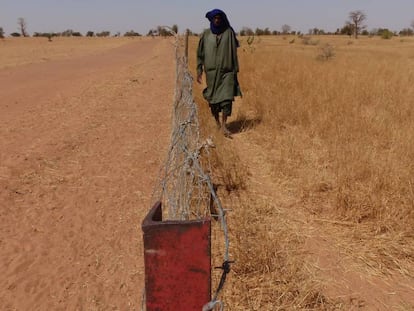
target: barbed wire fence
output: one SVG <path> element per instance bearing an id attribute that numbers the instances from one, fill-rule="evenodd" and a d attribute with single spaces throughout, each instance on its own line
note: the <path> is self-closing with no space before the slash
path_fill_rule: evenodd
<path id="1" fill-rule="evenodd" d="M 227 275 L 230 271 L 229 248 L 229 239 L 226 218 L 226 211 L 222 205 L 210 176 L 212 169 L 210 161 L 210 149 L 215 147 L 210 137 L 201 142 L 200 135 L 200 128 L 198 116 L 198 109 L 193 96 L 193 79 L 188 69 L 188 35 L 179 35 L 170 30 L 175 38 L 176 75 L 172 117 L 172 126 L 170 144 L 166 160 L 161 170 L 159 178 L 153 193 L 151 202 L 161 201 L 163 209 L 163 220 L 186 220 L 203 219 L 207 217 L 213 217 L 220 221 L 224 241 L 223 262 L 222 267 L 215 267 L 222 270 L 222 275 L 210 302 L 206 302 L 202 311 L 212 310 L 218 306 L 222 311 L 224 306 L 218 297 L 224 285 Z"/>

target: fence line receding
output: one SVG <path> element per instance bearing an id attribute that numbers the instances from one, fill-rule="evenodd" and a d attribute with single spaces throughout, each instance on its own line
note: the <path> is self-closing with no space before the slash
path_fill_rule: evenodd
<path id="1" fill-rule="evenodd" d="M 210 149 L 214 146 L 210 138 L 200 141 L 200 127 L 198 117 L 198 109 L 193 97 L 193 79 L 188 69 L 187 45 L 188 41 L 187 36 L 180 36 L 175 34 L 175 46 L 176 70 L 172 117 L 172 125 L 170 143 L 166 160 L 162 167 L 158 181 L 153 193 L 152 202 L 161 201 L 163 208 L 163 219 L 170 220 L 183 220 L 202 219 L 206 217 L 214 217 L 219 219 L 224 238 L 224 249 L 222 271 L 222 276 L 211 301 L 204 306 L 203 311 L 212 310 L 217 305 L 223 308 L 222 302 L 218 300 L 218 296 L 223 286 L 226 276 L 230 269 L 228 232 L 225 213 L 210 176 L 212 169 L 210 162 Z M 212 210 L 217 212 L 213 216 Z"/>

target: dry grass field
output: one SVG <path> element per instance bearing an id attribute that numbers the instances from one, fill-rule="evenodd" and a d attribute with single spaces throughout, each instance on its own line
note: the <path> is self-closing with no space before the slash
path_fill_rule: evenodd
<path id="1" fill-rule="evenodd" d="M 255 37 L 252 42 L 245 37 L 240 38 L 239 59 L 241 66 L 239 78 L 244 96 L 236 102 L 230 125 L 234 135 L 232 140 L 222 138 L 217 132 L 213 135 L 217 145 L 215 157 L 217 179 L 223 186 L 219 190 L 223 199 L 232 211 L 229 215 L 232 255 L 236 263 L 224 294 L 229 310 L 414 310 L 414 38 L 360 38 L 317 36 L 310 38 L 280 37 Z M 214 123 L 205 102 L 200 95 L 202 87 L 197 86 L 195 91 L 205 135 L 214 133 Z M 194 71 L 195 59 L 193 54 L 189 64 Z M 192 44 L 196 49 L 197 39 L 193 37 Z"/>

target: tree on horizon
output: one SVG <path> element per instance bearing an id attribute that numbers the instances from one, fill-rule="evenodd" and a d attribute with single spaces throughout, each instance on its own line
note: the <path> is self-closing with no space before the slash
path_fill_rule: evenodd
<path id="1" fill-rule="evenodd" d="M 291 30 L 291 27 L 289 25 L 285 24 L 282 26 L 282 34 L 289 34 Z"/>
<path id="2" fill-rule="evenodd" d="M 20 32 L 23 37 L 27 37 L 28 36 L 27 31 L 27 24 L 24 18 L 23 17 L 19 17 L 21 18 L 18 18 L 18 23 L 17 21 L 19 28 Z"/>
<path id="3" fill-rule="evenodd" d="M 367 18 L 366 14 L 363 12 L 359 10 L 355 11 L 351 11 L 349 14 L 349 19 L 348 24 L 352 26 L 352 28 L 355 39 L 357 39 L 362 30 L 366 28 L 366 27 L 363 23 Z"/>

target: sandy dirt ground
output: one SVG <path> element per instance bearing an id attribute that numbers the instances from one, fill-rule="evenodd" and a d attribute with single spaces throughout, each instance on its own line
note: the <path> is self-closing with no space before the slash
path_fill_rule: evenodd
<path id="1" fill-rule="evenodd" d="M 14 66 L 0 67 L 0 300 L 1 310 L 140 310 L 144 276 L 141 223 L 150 207 L 150 199 L 160 167 L 165 157 L 169 140 L 174 77 L 174 51 L 171 41 L 163 39 L 141 39 L 112 48 L 107 47 L 96 53 L 76 53 L 60 58 Z"/>

